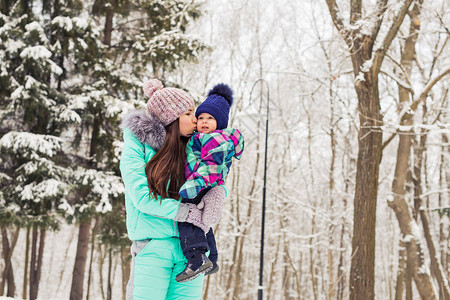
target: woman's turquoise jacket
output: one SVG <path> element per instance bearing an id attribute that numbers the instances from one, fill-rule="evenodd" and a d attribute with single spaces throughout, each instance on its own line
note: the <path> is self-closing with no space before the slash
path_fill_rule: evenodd
<path id="1" fill-rule="evenodd" d="M 127 115 L 124 119 L 121 126 L 123 130 L 123 144 L 120 165 L 120 169 L 125 188 L 126 220 L 128 235 L 131 240 L 141 240 L 151 238 L 165 238 L 178 236 L 178 231 L 177 220 L 184 221 L 189 211 L 188 205 L 182 203 L 177 199 L 166 198 L 161 201 L 161 197 L 155 198 L 150 195 L 145 169 L 146 164 L 163 145 L 165 137 L 165 130 L 162 124 L 155 118 L 149 115 L 144 111 L 138 110 Z"/>

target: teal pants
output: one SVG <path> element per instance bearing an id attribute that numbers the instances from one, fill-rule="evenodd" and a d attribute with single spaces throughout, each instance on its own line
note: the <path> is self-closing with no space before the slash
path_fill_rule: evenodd
<path id="1" fill-rule="evenodd" d="M 191 281 L 183 283 L 176 282 L 175 278 L 177 274 L 184 270 L 187 261 L 182 252 L 179 239 L 179 238 L 156 239 L 152 239 L 149 241 L 142 241 L 134 242 L 132 246 L 132 253 L 133 259 L 131 269 L 130 281 L 127 287 L 127 300 L 197 300 L 201 299 L 203 284 L 203 275 Z"/>

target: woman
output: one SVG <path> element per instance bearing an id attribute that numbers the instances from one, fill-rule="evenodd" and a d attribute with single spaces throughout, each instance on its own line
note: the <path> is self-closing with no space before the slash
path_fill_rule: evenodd
<path id="1" fill-rule="evenodd" d="M 193 204 L 181 204 L 178 192 L 184 181 L 185 150 L 188 139 L 194 133 L 197 121 L 193 111 L 194 101 L 184 90 L 173 88 L 164 88 L 159 80 L 154 79 L 145 84 L 144 91 L 149 98 L 147 105 L 148 113 L 138 110 L 127 115 L 122 124 L 124 141 L 120 164 L 120 168 L 125 187 L 125 196 L 128 234 L 133 243 L 131 247 L 132 259 L 130 280 L 127 286 L 127 299 L 200 299 L 202 294 L 203 276 L 185 283 L 176 283 L 175 276 L 185 269 L 186 261 L 181 249 L 178 235 L 177 222 L 189 222 L 207 231 L 202 221 L 202 212 Z M 219 186 L 208 191 L 218 197 L 226 198 L 226 190 Z"/>

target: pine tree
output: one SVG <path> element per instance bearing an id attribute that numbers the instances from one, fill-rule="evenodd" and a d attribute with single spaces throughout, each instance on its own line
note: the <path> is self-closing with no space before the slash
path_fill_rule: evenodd
<path id="1" fill-rule="evenodd" d="M 141 78 L 149 75 L 151 70 L 153 77 L 163 79 L 170 72 L 174 70 L 184 61 L 195 61 L 197 56 L 208 47 L 196 37 L 186 34 L 187 26 L 201 15 L 201 2 L 174 0 L 161 0 L 157 1 L 139 0 L 131 0 L 126 4 L 129 10 L 117 23 L 118 31 L 112 41 L 111 47 L 116 49 L 115 56 L 121 62 L 131 67 L 132 73 Z"/>
<path id="2" fill-rule="evenodd" d="M 22 0 L 0 2 L 0 59 L 0 146 L 2 150 L 0 165 L 1 191 L 0 212 L 4 226 L 18 225 L 32 228 L 32 237 L 30 267 L 30 299 L 37 298 L 46 230 L 58 228 L 61 214 L 68 222 L 77 221 L 80 225 L 80 232 L 71 298 L 78 299 L 83 295 L 84 266 L 86 262 L 91 218 L 95 215 L 106 215 L 101 230 L 102 241 L 108 243 L 113 251 L 123 249 L 126 238 L 123 192 L 118 165 L 121 143 L 119 124 L 122 114 L 139 105 L 145 105 L 141 90 L 143 80 L 147 77 L 162 76 L 175 68 L 182 60 L 193 60 L 205 46 L 198 40 L 184 34 L 185 26 L 199 14 L 198 5 L 181 1 L 95 1 L 100 16 L 101 7 L 113 7 L 114 14 L 107 16 L 103 30 L 96 25 L 97 21 L 83 17 L 84 3 L 78 0 L 45 0 L 41 1 Z M 117 26 L 111 27 L 116 16 Z M 117 222 L 110 222 L 115 218 L 119 218 Z M 112 238 L 117 232 L 121 236 Z"/>
<path id="3" fill-rule="evenodd" d="M 76 119 L 76 114 L 67 107 L 67 94 L 58 91 L 52 82 L 64 72 L 53 60 L 50 42 L 46 34 L 46 29 L 31 12 L 31 1 L 19 1 L 14 6 L 2 5 L 2 11 L 8 14 L 0 14 L 0 51 L 1 63 L 0 67 L 1 113 L 0 146 L 2 150 L 0 169 L 3 178 L 2 187 L 1 219 L 17 225 L 32 227 L 32 247 L 30 273 L 30 299 L 35 299 L 37 296 L 46 230 L 58 228 L 57 214 L 59 206 L 70 189 L 67 179 L 71 176 L 70 165 L 64 158 L 63 141 L 59 135 L 62 129 Z"/>

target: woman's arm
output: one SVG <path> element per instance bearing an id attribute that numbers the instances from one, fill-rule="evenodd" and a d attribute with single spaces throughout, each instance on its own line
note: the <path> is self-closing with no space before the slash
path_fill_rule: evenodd
<path id="1" fill-rule="evenodd" d="M 129 129 L 125 129 L 123 135 L 124 141 L 120 163 L 120 167 L 122 178 L 124 182 L 128 198 L 132 201 L 134 206 L 140 211 L 147 214 L 159 217 L 171 219 L 178 221 L 184 221 L 189 213 L 189 207 L 183 204 L 181 205 L 180 201 L 170 198 L 162 198 L 159 195 L 156 200 L 150 193 L 145 168 L 146 164 L 145 159 L 145 155 L 143 151 L 143 145 Z M 156 153 L 153 149 L 151 154 L 152 156 Z"/>

